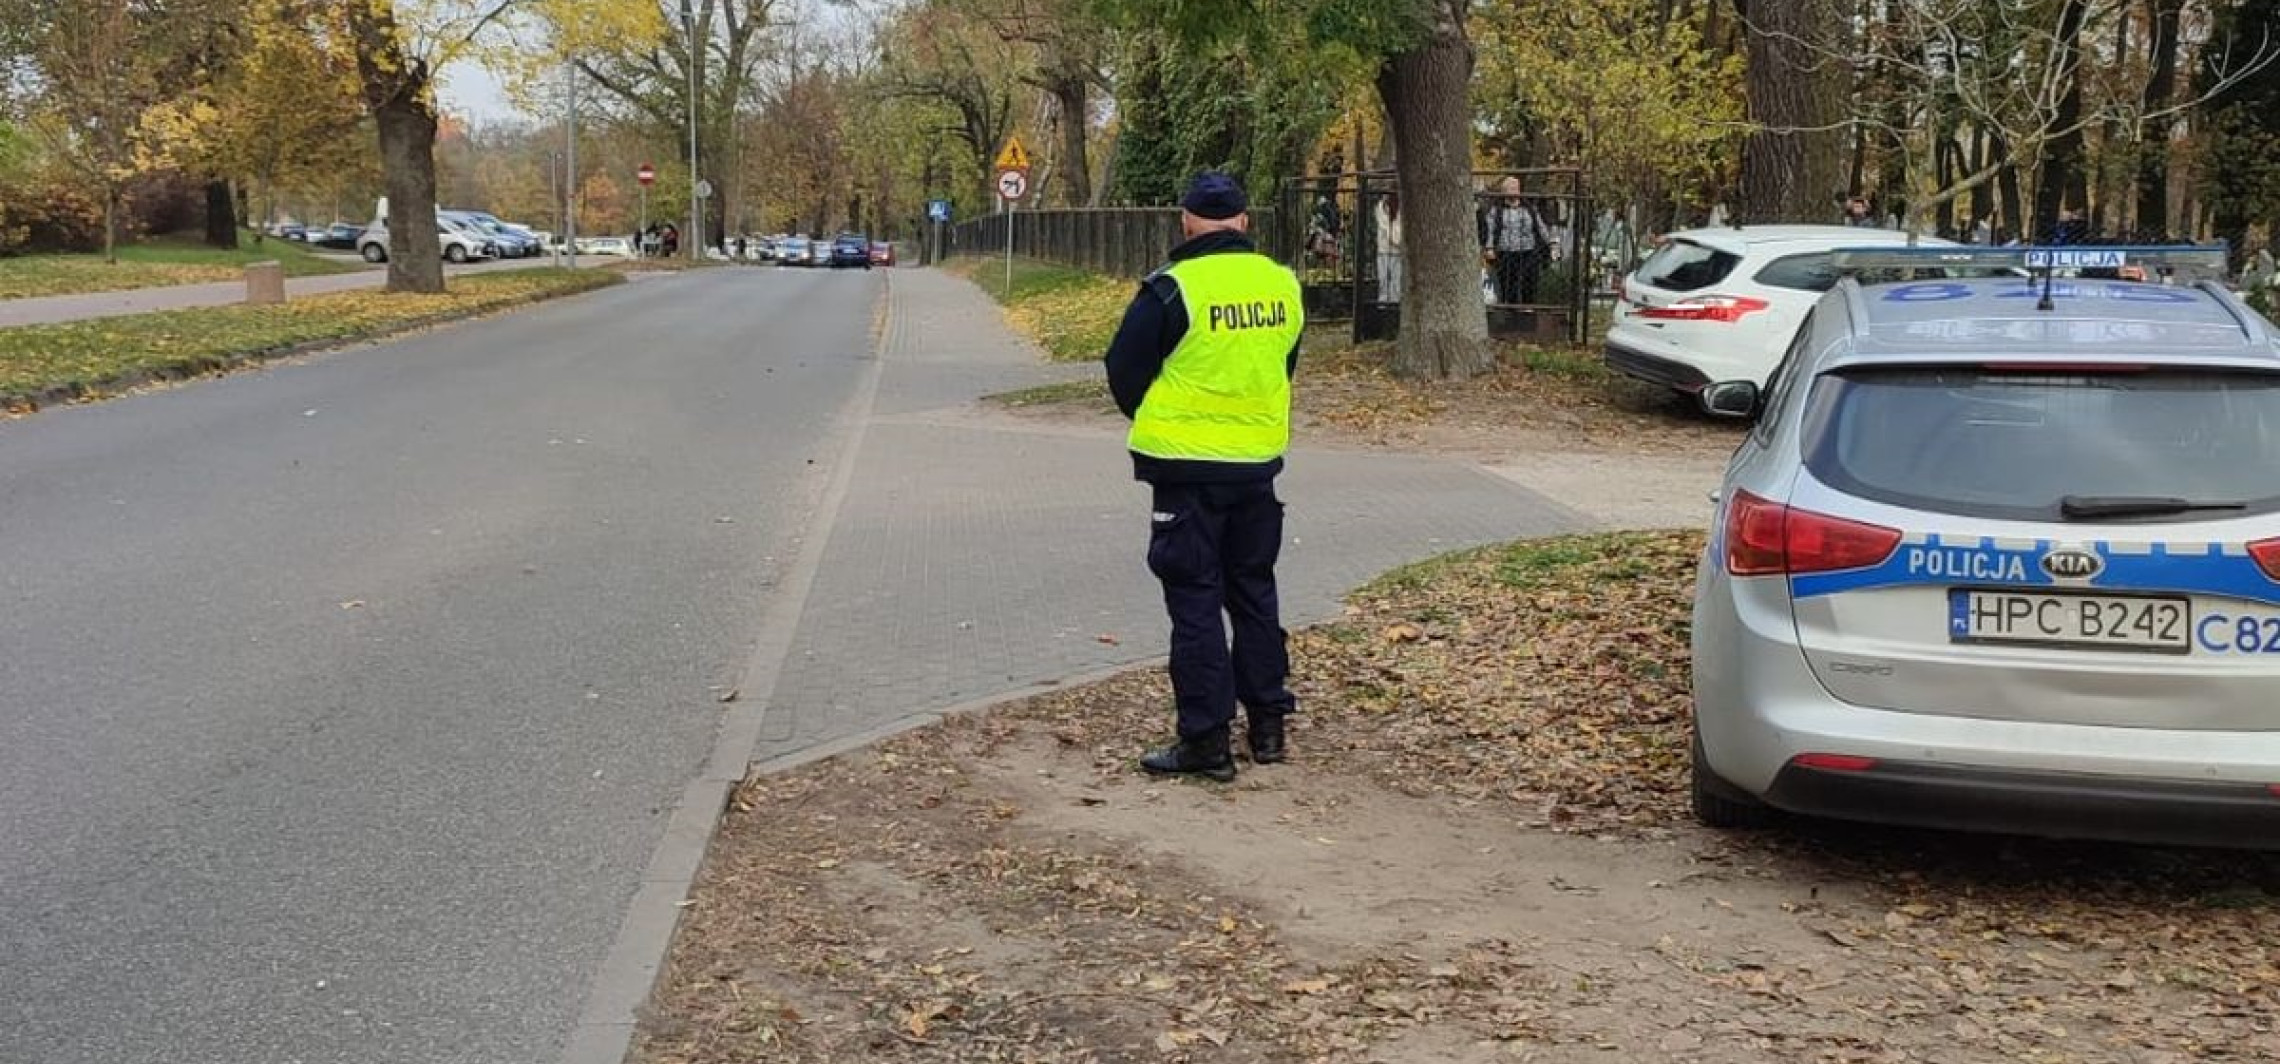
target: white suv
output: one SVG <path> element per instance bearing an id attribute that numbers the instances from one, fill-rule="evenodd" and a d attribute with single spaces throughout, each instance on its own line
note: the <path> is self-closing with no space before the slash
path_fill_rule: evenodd
<path id="1" fill-rule="evenodd" d="M 1670 234 L 1661 246 L 1620 283 L 1605 348 L 1606 363 L 1625 375 L 1695 395 L 1714 382 L 1746 381 L 1762 387 L 1812 305 L 1839 280 L 1831 255 L 1837 248 L 1908 246 L 1910 237 L 1905 232 L 1826 225 L 1769 225 L 1688 230 Z M 1920 246 L 1953 246 L 1952 242 L 1921 237 Z"/>
<path id="2" fill-rule="evenodd" d="M 440 250 L 445 261 L 461 263 L 488 258 L 493 254 L 490 246 L 477 235 L 439 215 L 437 222 Z M 365 261 L 376 264 L 386 262 L 389 251 L 389 235 L 385 217 L 374 221 L 359 238 L 358 251 Z"/>

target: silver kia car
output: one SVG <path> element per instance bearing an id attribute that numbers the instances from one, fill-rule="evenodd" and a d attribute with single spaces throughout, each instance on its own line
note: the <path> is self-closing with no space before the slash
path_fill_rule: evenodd
<path id="1" fill-rule="evenodd" d="M 1694 605 L 1693 809 L 1710 826 L 1747 826 L 1775 810 L 1845 819 L 2050 836 L 2280 848 L 2280 344 L 2271 325 L 2216 283 L 2188 283 L 2187 273 L 2222 271 L 2223 248 L 2203 248 L 1879 250 L 1838 253 L 1842 266 L 1900 280 L 1867 284 L 1850 277 L 1820 299 L 1764 390 L 1747 381 L 1713 383 L 1702 398 L 1716 412 L 1756 419 L 1725 475 Z"/>

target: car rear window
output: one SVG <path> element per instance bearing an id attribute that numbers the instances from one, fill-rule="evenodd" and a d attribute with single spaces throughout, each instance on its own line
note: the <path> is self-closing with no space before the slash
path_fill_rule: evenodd
<path id="1" fill-rule="evenodd" d="M 1844 371 L 1817 381 L 1806 431 L 1806 465 L 1823 483 L 1860 497 L 1932 512 L 2015 520 L 2059 520 L 2061 500 L 2068 496 L 2136 496 L 2244 503 L 2243 513 L 2280 511 L 2273 470 L 2280 467 L 2280 375 L 2198 370 L 2154 370 L 2137 372 L 2027 371 L 1974 366 Z"/>
<path id="2" fill-rule="evenodd" d="M 1832 253 L 1816 253 L 1785 256 L 1774 260 L 1758 271 L 1753 278 L 1756 282 L 1769 286 L 1814 292 L 1825 292 L 1834 287 L 1843 274 L 1835 268 Z"/>
<path id="3" fill-rule="evenodd" d="M 1741 261 L 1740 256 L 1684 240 L 1672 240 L 1654 252 L 1636 271 L 1636 276 L 1645 284 L 1671 291 L 1683 292 L 1700 290 L 1723 281 Z"/>

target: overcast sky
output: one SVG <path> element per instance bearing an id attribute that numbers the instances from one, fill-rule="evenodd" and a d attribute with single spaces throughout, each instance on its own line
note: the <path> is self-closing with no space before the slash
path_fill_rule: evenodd
<path id="1" fill-rule="evenodd" d="M 526 117 L 507 98 L 498 80 L 487 70 L 476 64 L 464 62 L 445 68 L 439 92 L 439 103 L 444 112 L 459 116 L 479 125 L 493 125 Z"/>

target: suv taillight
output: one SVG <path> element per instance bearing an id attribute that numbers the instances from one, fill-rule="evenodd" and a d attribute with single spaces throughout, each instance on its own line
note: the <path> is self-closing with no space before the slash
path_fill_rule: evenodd
<path id="1" fill-rule="evenodd" d="M 1901 531 L 1789 507 L 1743 491 L 1737 491 L 1728 513 L 1725 534 L 1727 571 L 1738 576 L 1817 573 L 1869 567 L 1887 560 L 1903 539 Z M 2280 551 L 2275 551 L 2274 563 L 2280 563 Z"/>
<path id="2" fill-rule="evenodd" d="M 1638 313 L 1641 317 L 1664 320 L 1712 321 L 1724 323 L 1732 323 L 1751 313 L 1766 310 L 1770 305 L 1766 300 L 1745 296 L 1705 295 L 1689 298 L 1663 306 L 1642 308 Z"/>

